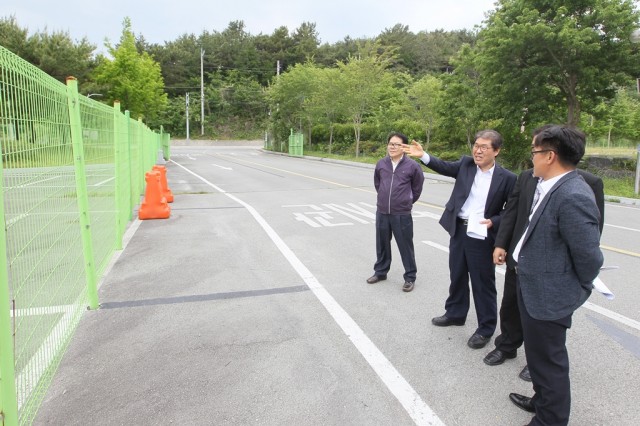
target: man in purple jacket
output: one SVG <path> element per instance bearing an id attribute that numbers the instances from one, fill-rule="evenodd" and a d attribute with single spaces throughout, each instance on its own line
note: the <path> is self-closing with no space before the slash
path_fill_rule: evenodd
<path id="1" fill-rule="evenodd" d="M 387 274 L 390 268 L 392 256 L 391 245 L 391 238 L 395 237 L 405 271 L 402 291 L 409 292 L 413 290 L 417 272 L 413 240 L 413 223 L 411 214 L 412 206 L 420 197 L 424 181 L 424 175 L 420 166 L 417 162 L 404 154 L 402 146 L 408 144 L 408 138 L 403 134 L 396 132 L 391 132 L 387 138 L 388 155 L 380 160 L 376 165 L 374 175 L 374 183 L 377 193 L 376 234 L 376 248 L 377 258 L 374 268 L 374 275 L 367 279 L 367 283 L 372 284 L 387 279 Z"/>

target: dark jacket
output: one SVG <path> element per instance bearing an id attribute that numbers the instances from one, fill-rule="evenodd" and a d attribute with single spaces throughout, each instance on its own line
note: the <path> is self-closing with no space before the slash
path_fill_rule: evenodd
<path id="1" fill-rule="evenodd" d="M 405 215 L 411 213 L 413 204 L 419 199 L 422 191 L 424 180 L 424 175 L 420 166 L 417 162 L 405 155 L 402 156 L 394 172 L 390 156 L 386 156 L 377 162 L 374 173 L 374 183 L 377 193 L 377 211 L 384 214 Z"/>
<path id="2" fill-rule="evenodd" d="M 512 268 L 516 266 L 516 262 L 511 255 L 526 228 L 536 186 L 539 179 L 532 176 L 533 169 L 529 169 L 522 172 L 518 178 L 516 185 L 508 201 L 494 245 L 507 251 L 507 265 Z M 578 174 L 583 178 L 592 189 L 600 215 L 599 226 L 600 233 L 602 233 L 604 222 L 604 201 L 603 180 L 596 176 L 581 170 L 577 170 Z"/>
<path id="3" fill-rule="evenodd" d="M 454 162 L 445 161 L 430 155 L 430 161 L 426 166 L 440 174 L 455 178 L 456 180 L 452 193 L 439 222 L 444 229 L 453 237 L 456 231 L 457 217 L 469 195 L 476 175 L 477 167 L 472 157 L 466 155 Z M 491 182 L 486 202 L 484 217 L 492 221 L 492 227 L 488 229 L 488 239 L 492 245 L 500 225 L 503 209 L 514 187 L 517 177 L 514 173 L 503 168 L 496 163 Z"/>

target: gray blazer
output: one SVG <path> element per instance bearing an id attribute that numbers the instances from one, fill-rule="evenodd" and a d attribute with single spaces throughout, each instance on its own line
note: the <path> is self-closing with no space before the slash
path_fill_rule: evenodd
<path id="1" fill-rule="evenodd" d="M 598 275 L 603 262 L 603 255 L 599 247 L 599 213 L 592 190 L 574 170 L 562 177 L 543 199 L 533 216 L 526 232 L 518 259 L 518 277 L 524 304 L 530 316 L 539 320 L 554 320 L 568 316 L 585 302 L 590 295 L 593 281 Z"/>

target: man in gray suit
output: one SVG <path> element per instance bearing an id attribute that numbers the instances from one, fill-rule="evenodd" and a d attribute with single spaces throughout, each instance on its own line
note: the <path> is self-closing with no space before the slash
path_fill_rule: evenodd
<path id="1" fill-rule="evenodd" d="M 532 144 L 533 175 L 541 179 L 537 186 L 528 225 L 512 254 L 517 261 L 517 296 L 524 336 L 525 352 L 535 394 L 530 398 L 514 393 L 509 395 L 512 402 L 524 410 L 536 413 L 529 425 L 568 425 L 570 411 L 569 359 L 566 347 L 566 331 L 571 325 L 572 313 L 585 302 L 591 293 L 593 281 L 597 276 L 603 263 L 603 255 L 599 248 L 600 229 L 599 224 L 600 216 L 593 192 L 575 170 L 585 151 L 585 136 L 581 131 L 565 126 L 551 126 L 537 135 Z"/>
<path id="2" fill-rule="evenodd" d="M 506 359 L 516 358 L 517 350 L 523 343 L 523 337 L 516 292 L 516 276 L 515 269 L 518 263 L 511 255 L 529 223 L 529 217 L 536 188 L 539 180 L 533 176 L 533 169 L 528 169 L 521 173 L 509 198 L 495 241 L 493 260 L 496 265 L 506 264 L 506 269 L 503 294 L 499 313 L 500 335 L 495 338 L 495 349 L 488 353 L 484 359 L 485 363 L 493 366 L 502 364 Z M 602 234 L 604 222 L 604 185 L 602 179 L 597 176 L 583 170 L 575 169 L 592 189 L 600 214 L 599 229 Z M 527 381 L 532 381 L 526 365 L 518 376 Z M 534 138 L 542 131 L 554 125 L 550 124 L 533 130 L 532 137 Z"/>

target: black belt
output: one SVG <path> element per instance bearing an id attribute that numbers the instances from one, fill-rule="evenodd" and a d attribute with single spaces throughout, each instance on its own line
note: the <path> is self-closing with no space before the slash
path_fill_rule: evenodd
<path id="1" fill-rule="evenodd" d="M 468 224 L 468 219 L 459 218 L 458 216 L 457 221 L 457 222 L 465 226 L 469 225 Z"/>

